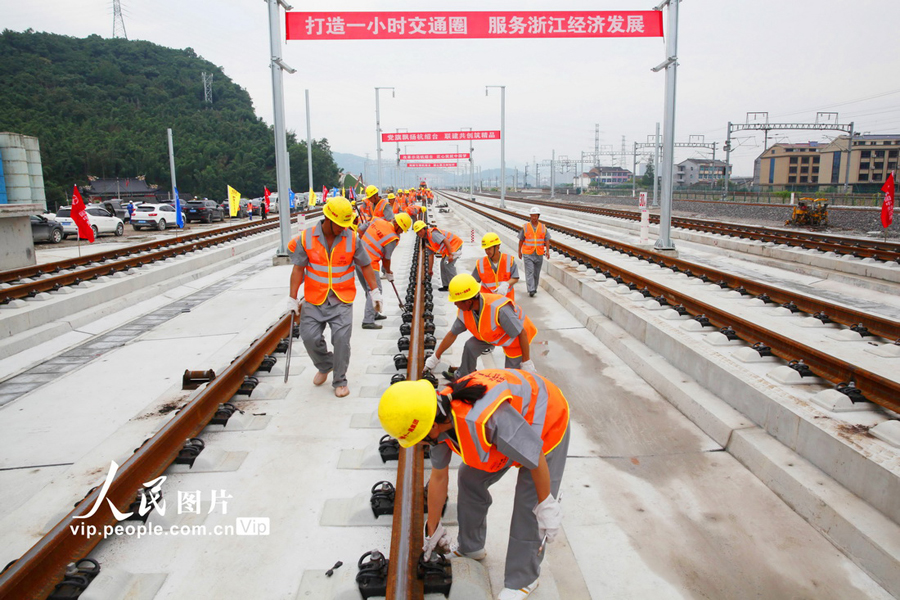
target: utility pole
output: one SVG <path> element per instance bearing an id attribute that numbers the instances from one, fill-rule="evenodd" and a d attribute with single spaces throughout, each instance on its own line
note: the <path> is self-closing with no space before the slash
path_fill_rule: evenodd
<path id="1" fill-rule="evenodd" d="M 380 190 L 382 186 L 382 152 L 381 139 L 382 135 L 380 121 L 380 110 L 379 91 L 382 89 L 390 89 L 392 92 L 392 97 L 395 97 L 395 92 L 393 87 L 375 87 L 376 105 L 376 137 L 377 147 L 377 186 Z"/>
<path id="2" fill-rule="evenodd" d="M 305 90 L 307 136 L 306 135 L 307 143 L 308 173 L 309 192 L 312 192 L 314 188 L 313 185 L 313 171 L 312 148 L 310 112 L 309 89 Z"/>
<path id="3" fill-rule="evenodd" d="M 676 102 L 678 13 L 680 0 L 664 0 L 655 10 L 667 7 L 666 48 L 666 60 L 652 70 L 656 72 L 665 69 L 665 94 L 663 163 L 661 168 L 662 178 L 662 194 L 660 210 L 659 236 L 654 246 L 655 250 L 672 251 L 676 249 L 670 238 L 672 203 L 674 149 Z"/>
<path id="4" fill-rule="evenodd" d="M 274 115 L 275 150 L 277 183 L 279 196 L 279 216 L 280 238 L 277 256 L 282 257 L 288 256 L 287 248 L 291 234 L 291 220 L 289 200 L 290 176 L 289 157 L 287 153 L 284 108 L 283 83 L 283 70 L 291 74 L 297 72 L 282 61 L 281 44 L 281 36 L 279 6 L 290 12 L 294 8 L 282 0 L 267 0 L 269 19 L 270 46 Z"/>
<path id="5" fill-rule="evenodd" d="M 500 127 L 501 161 L 501 167 L 500 208 L 505 208 L 506 186 L 505 151 L 505 85 L 490 85 L 486 87 L 486 96 L 489 88 L 499 88 L 501 91 L 501 123 Z"/>
<path id="6" fill-rule="evenodd" d="M 600 137 L 599 122 L 595 126 L 595 168 L 600 166 L 599 158 L 600 154 Z"/>

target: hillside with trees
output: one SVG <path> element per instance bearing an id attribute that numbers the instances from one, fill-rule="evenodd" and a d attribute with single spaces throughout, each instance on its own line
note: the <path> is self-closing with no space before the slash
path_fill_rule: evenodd
<path id="1" fill-rule="evenodd" d="M 274 131 L 255 114 L 250 94 L 226 76 L 221 68 L 197 56 L 191 48 L 176 50 L 143 41 L 108 39 L 95 35 L 82 39 L 54 34 L 4 30 L 0 36 L 0 130 L 39 137 L 48 204 L 60 204 L 75 184 L 88 184 L 88 175 L 104 178 L 145 176 L 147 182 L 169 190 L 170 179 L 166 128 L 173 128 L 178 186 L 180 193 L 222 199 L 229 184 L 247 196 L 262 196 L 264 185 L 275 191 Z M 337 185 L 338 171 L 326 138 L 312 142 L 315 187 Z M 306 189 L 307 175 L 306 141 L 298 143 L 295 134 L 288 132 L 292 187 L 299 191 Z M 212 103 L 205 102 L 201 72 L 213 73 Z"/>

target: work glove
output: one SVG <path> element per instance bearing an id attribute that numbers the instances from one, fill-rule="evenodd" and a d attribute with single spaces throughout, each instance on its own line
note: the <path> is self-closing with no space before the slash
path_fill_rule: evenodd
<path id="1" fill-rule="evenodd" d="M 425 362 L 425 369 L 432 371 L 437 367 L 439 363 L 439 358 L 433 354 L 427 358 Z"/>
<path id="2" fill-rule="evenodd" d="M 393 282 L 394 280 L 394 274 L 391 272 L 384 272 L 384 279 L 388 281 L 389 282 Z"/>
<path id="3" fill-rule="evenodd" d="M 530 360 L 523 361 L 521 365 L 521 369 L 529 372 L 536 375 L 536 368 L 534 364 L 533 360 L 529 359 Z"/>
<path id="4" fill-rule="evenodd" d="M 449 552 L 450 539 L 440 522 L 435 529 L 434 533 L 430 536 L 426 536 L 423 548 L 425 561 L 429 561 L 434 550 L 445 553 Z M 427 533 L 427 524 L 426 531 Z"/>
<path id="5" fill-rule="evenodd" d="M 506 282 L 502 282 L 498 285 L 496 293 L 500 295 L 505 295 L 508 293 L 509 289 L 509 282 L 504 281 Z"/>
<path id="6" fill-rule="evenodd" d="M 300 310 L 301 300 L 288 296 L 285 301 L 285 310 L 294 314 L 299 314 Z"/>
<path id="7" fill-rule="evenodd" d="M 562 519 L 562 513 L 561 506 L 557 500 L 551 494 L 542 502 L 537 505 L 533 510 L 536 517 L 539 529 L 539 536 L 542 540 L 546 534 L 547 542 L 552 542 L 558 534 Z"/>
<path id="8" fill-rule="evenodd" d="M 376 288 L 369 291 L 374 306 L 374 310 L 378 313 L 381 313 L 382 311 L 383 300 L 381 290 Z"/>

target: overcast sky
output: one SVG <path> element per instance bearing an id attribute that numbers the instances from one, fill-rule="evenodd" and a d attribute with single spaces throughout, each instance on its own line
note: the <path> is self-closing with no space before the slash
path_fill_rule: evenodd
<path id="1" fill-rule="evenodd" d="M 550 159 L 551 151 L 574 158 L 594 149 L 596 123 L 600 127 L 600 145 L 620 150 L 624 139 L 630 153 L 633 142 L 646 142 L 663 118 L 664 74 L 650 71 L 666 57 L 662 38 L 598 39 L 361 41 L 284 41 L 284 61 L 299 71 L 285 77 L 286 127 L 306 137 L 305 89 L 310 89 L 313 138 L 327 137 L 334 151 L 376 158 L 375 87 L 395 86 L 397 92 L 381 91 L 382 131 L 443 131 L 463 128 L 500 129 L 500 90 L 485 95 L 485 85 L 506 85 L 506 153 L 508 169 Z M 768 111 L 770 122 L 814 122 L 818 111 L 838 111 L 840 123 L 854 122 L 858 132 L 900 133 L 900 81 L 898 77 L 900 5 L 896 0 L 683 0 L 679 13 L 676 141 L 687 142 L 690 135 L 703 135 L 706 142 L 720 142 L 716 157 L 721 158 L 728 122 L 745 123 L 746 112 Z M 269 123 L 273 122 L 267 5 L 261 0 L 122 0 L 127 36 L 175 48 L 191 47 L 251 94 L 257 114 Z M 0 0 L 0 27 L 16 30 L 32 29 L 80 37 L 96 34 L 110 38 L 114 29 L 112 0 Z M 344 0 L 296 2 L 294 11 L 587 10 L 649 10 L 655 4 L 630 0 L 570 0 L 563 4 L 528 0 L 483 2 L 474 0 L 401 2 Z M 732 157 L 735 176 L 751 175 L 753 160 L 764 150 L 762 133 L 739 132 Z M 476 162 L 485 169 L 499 167 L 500 142 L 475 142 Z M 770 132 L 770 141 L 801 142 L 830 139 L 836 132 Z M 455 143 L 417 143 L 406 146 L 409 153 L 456 153 Z M 710 154 L 692 149 L 677 150 L 676 161 Z M 395 144 L 384 144 L 385 160 L 395 158 Z"/>

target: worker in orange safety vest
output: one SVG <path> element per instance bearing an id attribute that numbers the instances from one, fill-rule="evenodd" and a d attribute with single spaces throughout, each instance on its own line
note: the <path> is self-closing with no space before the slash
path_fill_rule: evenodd
<path id="1" fill-rule="evenodd" d="M 540 222 L 540 209 L 536 205 L 530 209 L 530 219 L 519 232 L 518 239 L 519 239 L 518 254 L 519 258 L 523 259 L 526 279 L 526 285 L 529 296 L 533 297 L 536 293 L 538 286 L 544 254 L 549 255 L 550 234 L 545 225 Z"/>
<path id="2" fill-rule="evenodd" d="M 500 251 L 501 240 L 496 232 L 488 232 L 482 237 L 481 246 L 485 252 L 486 256 L 478 260 L 472 274 L 474 278 L 482 284 L 481 291 L 505 296 L 515 301 L 515 292 L 513 286 L 519 279 L 518 268 L 513 256 Z"/>

